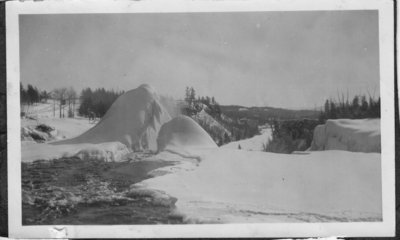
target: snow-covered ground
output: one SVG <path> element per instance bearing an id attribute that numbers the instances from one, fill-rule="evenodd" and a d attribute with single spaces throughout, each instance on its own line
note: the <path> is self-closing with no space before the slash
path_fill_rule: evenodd
<path id="1" fill-rule="evenodd" d="M 272 132 L 271 128 L 269 128 L 265 127 L 261 129 L 261 134 L 255 136 L 251 138 L 231 142 L 220 147 L 224 148 L 235 149 L 239 149 L 251 151 L 263 151 L 264 147 L 272 137 Z"/>
<path id="2" fill-rule="evenodd" d="M 21 119 L 22 132 L 33 129 L 40 124 L 45 124 L 56 129 L 52 132 L 54 136 L 50 141 L 42 143 L 37 143 L 33 140 L 21 141 L 22 148 L 21 157 L 22 162 L 31 162 L 37 160 L 47 160 L 56 159 L 64 157 L 78 157 L 82 159 L 97 159 L 107 161 L 120 161 L 124 160 L 125 154 L 129 153 L 128 147 L 119 142 L 109 142 L 98 144 L 92 144 L 88 143 L 82 144 L 76 144 L 54 145 L 50 143 L 63 139 L 66 139 L 75 137 L 83 133 L 93 127 L 96 124 L 88 121 L 88 119 L 79 117 L 77 118 L 62 118 L 40 117 L 36 120 L 26 119 Z"/>
<path id="3" fill-rule="evenodd" d="M 154 172 L 154 178 L 146 180 L 136 185 L 137 188 L 152 189 L 156 191 L 163 191 L 172 196 L 177 198 L 176 206 L 178 211 L 185 216 L 188 222 L 202 222 L 206 223 L 221 222 L 306 222 L 369 221 L 378 221 L 382 220 L 380 153 L 362 153 L 346 151 L 329 151 L 307 152 L 295 154 L 278 154 L 259 151 L 243 151 L 235 149 L 210 147 L 207 140 L 208 136 L 201 134 L 194 134 L 196 126 L 192 124 L 177 131 L 175 125 L 166 125 L 164 131 L 173 133 L 163 137 L 163 149 L 175 148 L 173 152 L 162 152 L 154 157 L 181 163 L 172 167 L 156 170 L 170 173 L 160 176 Z M 190 146 L 179 139 L 191 138 Z"/>
<path id="4" fill-rule="evenodd" d="M 59 116 L 59 106 L 55 104 L 50 100 L 45 103 L 36 103 L 32 105 L 22 107 L 25 111 L 27 117 L 21 119 L 21 128 L 35 128 L 37 125 L 42 124 L 55 128 L 55 135 L 53 140 L 69 139 L 77 136 L 81 134 L 96 125 L 97 122 L 93 121 L 89 121 L 87 118 L 79 117 L 77 111 L 79 107 L 78 103 L 75 107 L 75 117 L 71 118 L 66 117 L 61 119 Z M 64 111 L 65 115 L 66 113 L 65 109 Z"/>
<path id="5" fill-rule="evenodd" d="M 22 105 L 21 108 L 25 113 L 25 115 L 34 118 L 59 118 L 59 105 L 54 102 L 53 103 L 51 99 L 46 102 L 42 103 L 35 103 L 31 105 Z"/>
<path id="6" fill-rule="evenodd" d="M 55 140 L 67 139 L 75 137 L 81 134 L 96 125 L 94 122 L 90 122 L 88 119 L 79 117 L 71 118 L 54 118 L 47 117 L 43 118 L 38 118 L 37 120 L 27 119 L 21 119 L 21 128 L 33 126 L 34 127 L 40 124 L 45 124 L 52 127 L 57 131 Z"/>
<path id="7" fill-rule="evenodd" d="M 201 162 L 188 164 L 188 158 L 181 157 L 182 164 L 165 170 L 172 173 L 143 181 L 137 187 L 164 191 L 168 194 L 178 199 L 176 205 L 179 212 L 184 215 L 189 222 L 290 222 L 378 221 L 382 220 L 381 197 L 380 154 L 374 153 L 370 154 L 341 151 L 323 151 L 300 155 L 292 154 L 278 154 L 262 152 L 253 152 L 219 148 L 206 150 L 192 150 L 193 156 L 201 156 Z M 180 158 L 169 154 L 173 157 L 170 161 L 176 161 Z M 169 156 L 164 154 L 164 160 Z"/>
<path id="8" fill-rule="evenodd" d="M 27 117 L 21 119 L 21 129 L 22 135 L 27 134 L 22 139 L 21 143 L 22 147 L 21 158 L 22 162 L 31 162 L 37 160 L 47 160 L 56 159 L 64 157 L 78 157 L 82 159 L 92 159 L 94 158 L 106 161 L 117 161 L 122 159 L 122 153 L 127 152 L 126 146 L 118 142 L 111 142 L 98 145 L 92 144 L 70 145 L 63 145 L 57 146 L 49 144 L 49 143 L 65 139 L 69 139 L 77 136 L 85 132 L 97 124 L 95 121 L 90 121 L 86 118 L 80 117 L 76 113 L 74 118 L 59 118 L 59 110 L 58 106 L 49 101 L 48 103 L 38 103 L 24 108 L 26 110 Z M 48 137 L 49 141 L 42 143 L 38 143 L 29 138 L 27 133 L 33 130 L 46 137 L 46 133 L 35 130 L 37 125 L 44 124 L 55 129 Z"/>

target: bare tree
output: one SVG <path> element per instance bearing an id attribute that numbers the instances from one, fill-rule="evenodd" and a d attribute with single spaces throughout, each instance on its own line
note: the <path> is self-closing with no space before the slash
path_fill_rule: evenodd
<path id="1" fill-rule="evenodd" d="M 64 104 L 65 106 L 66 96 L 67 88 L 58 88 L 53 90 L 53 97 L 54 99 L 59 101 L 59 117 L 62 118 L 64 114 L 62 114 L 62 109 Z"/>
<path id="2" fill-rule="evenodd" d="M 75 107 L 75 99 L 77 98 L 77 94 L 74 88 L 70 87 L 66 92 L 66 99 L 68 102 L 68 117 L 74 117 Z"/>

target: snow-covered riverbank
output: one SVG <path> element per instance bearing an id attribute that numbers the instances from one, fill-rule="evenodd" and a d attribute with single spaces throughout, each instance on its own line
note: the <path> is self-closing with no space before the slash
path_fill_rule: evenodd
<path id="1" fill-rule="evenodd" d="M 251 138 L 231 142 L 220 147 L 224 148 L 235 149 L 239 149 L 251 151 L 263 151 L 266 145 L 272 137 L 272 129 L 266 126 L 262 128 L 261 129 L 260 134 L 255 136 Z"/>
<path id="2" fill-rule="evenodd" d="M 381 221 L 381 195 L 380 154 L 370 154 L 341 151 L 332 151 L 314 152 L 307 154 L 278 154 L 262 152 L 252 152 L 219 148 L 207 150 L 193 150 L 193 154 L 202 158 L 198 166 L 190 169 L 186 167 L 174 167 L 170 174 L 150 179 L 140 183 L 141 187 L 165 191 L 178 199 L 176 205 L 179 211 L 186 216 L 188 221 L 199 222 L 269 222 L 282 221 L 286 222 L 377 221 Z M 187 161 L 182 157 L 182 161 L 187 166 Z"/>

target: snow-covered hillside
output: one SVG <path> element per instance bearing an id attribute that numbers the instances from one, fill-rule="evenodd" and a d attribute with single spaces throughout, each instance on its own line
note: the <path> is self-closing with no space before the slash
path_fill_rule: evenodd
<path id="1" fill-rule="evenodd" d="M 55 129 L 55 137 L 51 140 L 59 140 L 71 138 L 78 136 L 92 127 L 95 126 L 95 123 L 88 120 L 89 119 L 79 117 L 71 118 L 62 118 L 40 117 L 36 120 L 28 119 L 21 119 L 21 126 L 22 130 L 35 128 L 37 125 L 44 124 L 51 127 Z"/>
<path id="2" fill-rule="evenodd" d="M 39 103 L 35 103 L 31 105 L 25 105 L 21 106 L 21 110 L 25 113 L 25 115 L 31 118 L 37 119 L 48 118 L 59 118 L 59 115 L 60 107 L 58 103 L 51 101 L 53 100 L 48 100 L 47 102 Z"/>
<path id="3" fill-rule="evenodd" d="M 88 119 L 78 116 L 79 103 L 75 104 L 75 113 L 73 118 L 68 117 L 60 118 L 59 112 L 60 108 L 59 104 L 52 101 L 53 100 L 48 100 L 47 102 L 35 103 L 31 105 L 26 105 L 20 106 L 26 116 L 21 119 L 21 141 L 35 141 L 32 137 L 32 133 L 40 136 L 47 141 L 54 141 L 76 137 L 89 129 L 95 125 L 96 121 L 89 121 Z M 41 132 L 36 128 L 40 125 L 45 125 L 54 130 L 49 134 Z M 63 112 L 66 117 L 66 108 L 62 108 Z"/>
<path id="4" fill-rule="evenodd" d="M 261 134 L 247 139 L 236 141 L 231 142 L 220 147 L 224 148 L 235 149 L 239 149 L 251 151 L 263 151 L 265 146 L 271 138 L 272 136 L 272 132 L 271 128 L 266 127 L 261 129 Z"/>
<path id="5" fill-rule="evenodd" d="M 204 108 L 199 112 L 195 115 L 191 117 L 196 120 L 199 124 L 207 126 L 211 131 L 219 135 L 219 136 L 223 136 L 226 134 L 231 137 L 231 133 L 220 123 L 207 113 L 205 110 L 208 107 L 204 106 Z"/>
<path id="6" fill-rule="evenodd" d="M 359 119 L 355 120 L 347 119 L 338 119 L 336 120 L 328 120 L 324 125 L 320 125 L 315 128 L 312 145 L 310 150 L 344 150 L 358 152 L 381 152 L 380 119 Z"/>

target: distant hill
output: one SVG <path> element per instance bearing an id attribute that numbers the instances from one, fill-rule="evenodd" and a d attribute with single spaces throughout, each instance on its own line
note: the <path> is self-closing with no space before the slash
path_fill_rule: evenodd
<path id="1" fill-rule="evenodd" d="M 303 118 L 312 119 L 317 119 L 321 111 L 311 110 L 293 110 L 280 108 L 266 107 L 246 107 L 235 105 L 225 105 L 227 106 L 220 105 L 221 112 L 231 118 L 238 119 L 244 118 L 257 120 L 260 123 L 264 123 L 272 119 L 278 119 L 282 120 L 293 119 L 305 119 Z"/>

